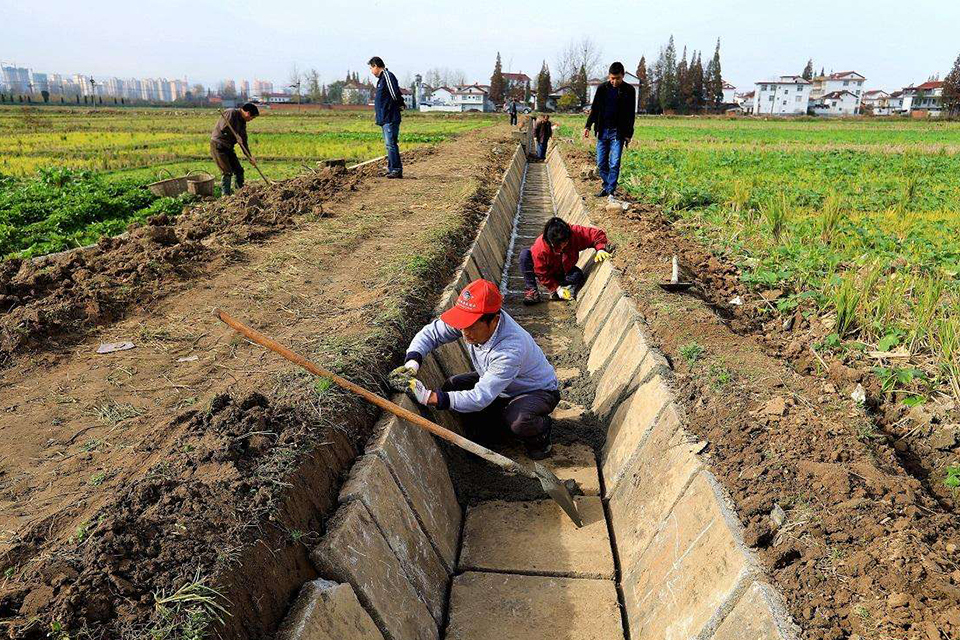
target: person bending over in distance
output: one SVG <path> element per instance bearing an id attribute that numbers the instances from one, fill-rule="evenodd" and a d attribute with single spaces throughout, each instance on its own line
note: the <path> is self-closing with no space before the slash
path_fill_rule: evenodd
<path id="1" fill-rule="evenodd" d="M 613 201 L 618 182 L 622 155 L 633 136 L 637 103 L 635 88 L 624 80 L 625 71 L 622 62 L 614 62 L 609 66 L 608 80 L 597 87 L 583 134 L 584 139 L 588 138 L 592 125 L 597 138 L 596 149 L 596 159 L 599 175 L 603 184 L 596 197 L 608 196 L 609 201 Z"/>
<path id="2" fill-rule="evenodd" d="M 592 247 L 596 250 L 594 262 L 602 262 L 609 258 L 611 249 L 604 231 L 598 228 L 569 224 L 558 217 L 552 217 L 545 225 L 543 233 L 537 237 L 531 248 L 525 249 L 520 253 L 520 264 L 525 283 L 524 305 L 532 305 L 541 301 L 538 283 L 546 289 L 553 299 L 574 300 L 585 281 L 585 274 L 577 265 L 580 252 Z"/>
<path id="3" fill-rule="evenodd" d="M 410 343 L 404 365 L 392 371 L 388 380 L 395 390 L 407 390 L 420 404 L 461 413 L 468 437 L 481 442 L 495 441 L 500 434 L 508 431 L 523 441 L 528 455 L 538 461 L 551 453 L 551 413 L 561 400 L 555 371 L 532 336 L 502 309 L 502 295 L 494 283 L 481 279 L 469 284 L 460 294 L 454 306 L 420 330 Z M 423 358 L 442 344 L 453 342 L 461 338 L 465 341 L 474 370 L 449 377 L 439 389 L 431 390 L 415 378 Z"/>
<path id="4" fill-rule="evenodd" d="M 377 83 L 374 103 L 376 124 L 381 127 L 386 150 L 388 168 L 385 177 L 393 179 L 402 179 L 402 166 L 398 143 L 401 115 L 404 103 L 400 88 L 395 75 L 386 67 L 383 59 L 375 55 L 368 62 L 372 74 L 378 79 Z"/>
<path id="5" fill-rule="evenodd" d="M 548 114 L 542 114 L 537 120 L 534 133 L 538 146 L 538 157 L 541 161 L 545 159 L 549 140 L 552 135 L 552 125 Z"/>
<path id="6" fill-rule="evenodd" d="M 241 188 L 244 183 L 244 170 L 233 147 L 239 142 L 249 153 L 246 123 L 259 116 L 259 108 L 254 103 L 247 103 L 239 108 L 233 108 L 226 110 L 220 118 L 211 135 L 210 148 L 210 153 L 222 174 L 222 195 L 228 195 L 232 194 L 231 179 L 235 176 L 236 188 Z"/>

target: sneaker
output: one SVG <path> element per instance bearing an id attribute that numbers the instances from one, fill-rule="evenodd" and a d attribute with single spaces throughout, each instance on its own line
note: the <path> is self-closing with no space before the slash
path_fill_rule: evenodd
<path id="1" fill-rule="evenodd" d="M 523 305 L 533 305 L 541 302 L 542 300 L 538 289 L 527 289 L 524 294 Z"/>
<path id="2" fill-rule="evenodd" d="M 534 460 L 542 460 L 550 456 L 552 452 L 551 434 L 552 428 L 552 419 L 548 418 L 548 425 L 546 430 L 542 434 L 525 440 L 524 443 L 527 456 Z"/>
<path id="3" fill-rule="evenodd" d="M 608 194 L 607 199 L 608 199 L 608 203 L 615 204 L 619 204 L 619 202 L 613 194 Z"/>
<path id="4" fill-rule="evenodd" d="M 387 174 L 385 178 L 392 179 L 402 179 L 403 177 L 402 171 L 397 171 L 399 172 L 392 172 Z"/>
<path id="5" fill-rule="evenodd" d="M 600 198 L 604 197 L 609 195 L 605 189 L 602 189 L 601 191 L 595 194 L 595 197 Z"/>

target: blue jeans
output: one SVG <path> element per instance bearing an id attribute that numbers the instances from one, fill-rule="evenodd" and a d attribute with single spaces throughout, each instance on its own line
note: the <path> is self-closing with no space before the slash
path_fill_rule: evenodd
<path id="1" fill-rule="evenodd" d="M 616 189 L 620 171 L 621 158 L 623 147 L 623 140 L 619 137 L 616 129 L 604 129 L 598 137 L 596 149 L 596 157 L 599 175 L 603 182 L 603 190 L 608 194 L 612 194 Z"/>
<path id="2" fill-rule="evenodd" d="M 544 141 L 542 142 L 538 142 L 538 156 L 541 160 L 545 159 L 547 151 L 548 141 Z"/>
<path id="3" fill-rule="evenodd" d="M 387 159 L 388 171 L 393 172 L 402 172 L 402 166 L 398 143 L 398 139 L 400 123 L 386 123 L 382 125 L 382 130 L 385 144 Z"/>

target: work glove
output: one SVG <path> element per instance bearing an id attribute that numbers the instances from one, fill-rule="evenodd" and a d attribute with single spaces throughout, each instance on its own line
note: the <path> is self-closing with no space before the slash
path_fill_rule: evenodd
<path id="1" fill-rule="evenodd" d="M 420 381 L 416 379 L 410 379 L 408 386 L 408 390 L 410 393 L 419 404 L 426 406 L 430 398 L 432 391 L 428 388 Z"/>
<path id="2" fill-rule="evenodd" d="M 557 288 L 556 294 L 559 299 L 570 301 L 568 300 L 573 300 L 573 286 L 562 286 Z"/>
<path id="3" fill-rule="evenodd" d="M 409 360 L 403 365 L 392 370 L 388 375 L 388 381 L 390 386 L 393 391 L 400 392 L 406 391 L 411 380 L 415 377 L 419 370 L 419 363 L 415 360 Z"/>
<path id="4" fill-rule="evenodd" d="M 605 250 L 598 250 L 594 257 L 594 262 L 601 263 L 610 258 L 610 253 Z"/>

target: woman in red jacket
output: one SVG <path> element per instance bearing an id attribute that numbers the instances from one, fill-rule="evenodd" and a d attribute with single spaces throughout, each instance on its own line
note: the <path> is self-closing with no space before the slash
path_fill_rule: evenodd
<path id="1" fill-rule="evenodd" d="M 604 231 L 598 228 L 575 225 L 570 225 L 560 218 L 554 217 L 547 221 L 543 232 L 535 241 L 530 249 L 524 249 L 520 255 L 520 266 L 524 276 L 526 289 L 523 304 L 531 305 L 541 301 L 538 283 L 546 289 L 553 299 L 574 300 L 585 279 L 583 271 L 576 265 L 580 252 L 591 247 L 596 248 L 595 262 L 601 262 L 610 257 L 608 241 Z"/>

